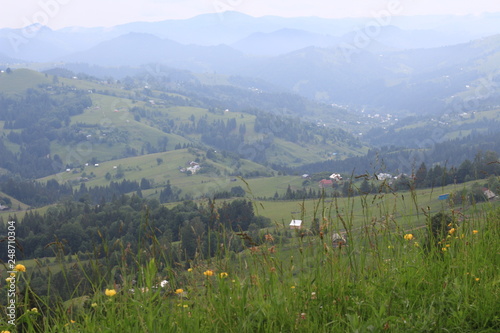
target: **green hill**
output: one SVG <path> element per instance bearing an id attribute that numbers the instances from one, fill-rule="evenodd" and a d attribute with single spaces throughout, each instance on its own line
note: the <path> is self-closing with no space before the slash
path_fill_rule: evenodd
<path id="1" fill-rule="evenodd" d="M 41 73 L 26 69 L 18 69 L 12 70 L 9 74 L 8 72 L 0 73 L 0 91 L 5 94 L 22 94 L 26 89 L 31 88 L 37 88 L 41 84 L 49 84 L 52 82 L 52 78 Z"/>
<path id="2" fill-rule="evenodd" d="M 23 176 L 32 177 L 40 174 L 55 173 L 80 167 L 86 163 L 94 164 L 129 157 L 160 153 L 187 147 L 223 152 L 232 156 L 220 163 L 229 163 L 236 158 L 251 160 L 262 165 L 296 166 L 305 162 L 329 160 L 335 152 L 340 159 L 365 152 L 366 148 L 350 134 L 339 128 L 328 128 L 304 121 L 290 114 L 272 113 L 281 102 L 290 104 L 287 95 L 269 93 L 264 96 L 233 86 L 177 86 L 170 83 L 164 85 L 140 86 L 140 80 L 129 81 L 126 88 L 119 82 L 107 82 L 93 79 L 58 77 L 27 70 L 19 69 L 2 75 L 0 83 L 17 96 L 5 95 L 4 104 L 9 113 L 1 117 L 3 144 L 6 150 L 12 153 L 10 166 L 18 162 L 15 153 L 33 151 L 31 160 L 23 163 L 23 168 L 10 168 L 12 173 L 20 172 Z M 256 97 L 256 104 L 271 108 L 262 110 L 251 108 L 250 94 Z M 40 161 L 46 156 L 54 160 L 50 163 Z M 217 99 L 208 97 L 215 92 Z M 232 167 L 226 164 L 222 169 Z M 14 113 L 13 108 L 20 110 Z"/>

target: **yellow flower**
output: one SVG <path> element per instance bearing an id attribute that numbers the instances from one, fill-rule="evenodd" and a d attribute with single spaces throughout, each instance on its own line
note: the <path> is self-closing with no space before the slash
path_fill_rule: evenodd
<path id="1" fill-rule="evenodd" d="M 442 249 L 443 253 L 445 251 L 447 251 L 447 249 L 448 248 L 444 247 Z"/>
<path id="2" fill-rule="evenodd" d="M 451 245 L 450 244 L 446 244 L 446 247 L 450 247 Z"/>
<path id="3" fill-rule="evenodd" d="M 190 268 L 186 271 L 191 272 L 194 270 L 191 268 Z"/>
<path id="4" fill-rule="evenodd" d="M 414 242 L 414 246 L 417 247 L 419 247 L 419 243 L 418 242 Z"/>
<path id="5" fill-rule="evenodd" d="M 477 234 L 478 232 L 478 230 L 473 230 L 472 232 L 473 234 Z"/>
<path id="6" fill-rule="evenodd" d="M 227 278 L 228 277 L 228 273 L 224 272 L 223 272 L 219 274 L 220 278 Z"/>
<path id="7" fill-rule="evenodd" d="M 0 332 L 1 333 L 11 333 L 11 332 L 7 330 L 4 330 Z"/>
<path id="8" fill-rule="evenodd" d="M 451 228 L 449 231 L 449 234 L 453 234 L 456 230 L 455 228 Z"/>
<path id="9" fill-rule="evenodd" d="M 206 276 L 212 276 L 214 275 L 214 271 L 210 270 L 206 270 L 203 274 Z"/>
<path id="10" fill-rule="evenodd" d="M 19 264 L 15 266 L 14 270 L 20 272 L 26 272 L 26 267 L 24 265 L 20 264 Z"/>
<path id="11" fill-rule="evenodd" d="M 295 289 L 295 286 L 291 286 L 291 289 Z"/>
<path id="12" fill-rule="evenodd" d="M 38 309 L 37 308 L 33 308 L 29 311 L 36 313 L 38 313 Z"/>
<path id="13" fill-rule="evenodd" d="M 105 291 L 105 295 L 111 297 L 115 295 L 116 295 L 116 291 L 113 289 L 106 289 Z"/>
<path id="14" fill-rule="evenodd" d="M 8 279 L 7 277 L 5 281 L 8 283 L 10 283 L 12 279 L 12 278 L 9 277 Z"/>
<path id="15" fill-rule="evenodd" d="M 404 237 L 405 240 L 412 240 L 414 238 L 413 234 L 405 234 Z"/>
<path id="16" fill-rule="evenodd" d="M 180 289 L 176 289 L 175 293 L 178 294 L 182 294 L 184 291 L 185 290 L 178 288 Z"/>
<path id="17" fill-rule="evenodd" d="M 188 308 L 188 305 L 186 304 L 183 305 L 184 308 Z"/>
<path id="18" fill-rule="evenodd" d="M 395 247 L 391 245 L 390 246 L 389 244 L 388 249 L 393 249 Z"/>
<path id="19" fill-rule="evenodd" d="M 94 303 L 91 304 L 91 307 L 95 308 L 99 305 L 98 304 L 94 302 Z"/>
<path id="20" fill-rule="evenodd" d="M 475 278 L 475 281 L 480 281 L 480 278 Z"/>
<path id="21" fill-rule="evenodd" d="M 76 321 L 72 320 L 70 320 L 70 323 L 67 323 L 64 325 L 67 326 L 71 323 L 72 324 L 76 323 Z"/>

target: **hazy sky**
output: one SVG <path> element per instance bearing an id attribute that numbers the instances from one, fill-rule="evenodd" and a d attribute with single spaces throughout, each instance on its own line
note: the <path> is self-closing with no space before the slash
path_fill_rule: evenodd
<path id="1" fill-rule="evenodd" d="M 107 27 L 134 21 L 159 21 L 167 19 L 183 19 L 206 13 L 220 12 L 231 10 L 242 12 L 254 16 L 274 15 L 287 17 L 308 16 L 314 16 L 330 18 L 349 17 L 370 17 L 383 10 L 397 7 L 397 15 L 450 14 L 459 15 L 470 14 L 475 15 L 485 12 L 500 12 L 500 1 L 496 0 L 345 0 L 165 0 L 25 0 L 21 1 L 9 0 L 3 0 L 0 15 L 0 27 L 20 28 L 33 23 L 41 23 L 55 29 L 70 26 L 99 27 Z"/>

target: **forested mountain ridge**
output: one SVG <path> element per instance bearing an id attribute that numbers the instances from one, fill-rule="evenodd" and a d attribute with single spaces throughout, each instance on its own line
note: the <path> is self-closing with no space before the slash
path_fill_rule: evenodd
<path id="1" fill-rule="evenodd" d="M 267 92 L 251 87 L 245 89 L 232 85 L 202 85 L 195 77 L 193 83 L 172 80 L 167 77 L 149 77 L 147 83 L 140 78 L 127 78 L 122 81 L 102 81 L 89 77 L 43 75 L 25 70 L 0 73 L 0 86 L 10 87 L 11 91 L 0 96 L 0 121 L 2 125 L 2 137 L 0 143 L 3 158 L 1 167 L 12 174 L 27 178 L 38 178 L 70 169 L 125 157 L 152 154 L 190 147 L 227 153 L 237 159 L 251 160 L 265 165 L 269 164 L 296 165 L 305 157 L 309 159 L 327 159 L 332 150 L 344 154 L 357 154 L 363 151 L 363 145 L 354 136 L 339 128 L 326 128 L 298 118 L 299 114 L 311 112 L 315 106 L 301 98 L 290 94 Z"/>

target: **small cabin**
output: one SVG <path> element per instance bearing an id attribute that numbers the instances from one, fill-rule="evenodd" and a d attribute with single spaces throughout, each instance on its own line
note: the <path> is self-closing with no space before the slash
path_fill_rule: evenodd
<path id="1" fill-rule="evenodd" d="M 296 219 L 290 221 L 292 222 L 289 225 L 291 230 L 292 229 L 301 229 L 302 225 L 302 220 L 294 220 Z"/>

